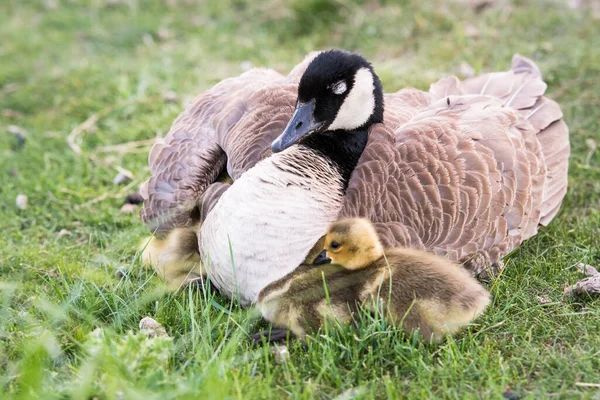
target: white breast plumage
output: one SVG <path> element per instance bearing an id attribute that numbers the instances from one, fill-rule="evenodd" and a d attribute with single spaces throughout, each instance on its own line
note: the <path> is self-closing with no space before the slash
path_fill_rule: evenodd
<path id="1" fill-rule="evenodd" d="M 199 242 L 200 252 L 211 280 L 224 294 L 240 300 L 243 306 L 255 302 L 261 289 L 269 283 L 281 278 L 302 263 L 316 241 L 323 235 L 342 207 L 343 195 L 342 179 L 338 171 L 324 158 L 314 151 L 303 146 L 294 146 L 259 163 L 248 171 L 225 192 L 206 218 L 199 232 Z"/>

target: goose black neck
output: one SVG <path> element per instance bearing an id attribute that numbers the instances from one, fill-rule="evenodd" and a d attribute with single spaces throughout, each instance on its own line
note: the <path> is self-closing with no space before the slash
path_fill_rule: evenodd
<path id="1" fill-rule="evenodd" d="M 306 146 L 320 153 L 331 161 L 342 177 L 344 186 L 344 190 L 347 188 L 351 175 L 358 163 L 360 157 L 365 149 L 368 139 L 368 129 L 360 129 L 362 130 L 348 131 L 342 130 L 328 131 L 308 137 L 301 144 Z"/>

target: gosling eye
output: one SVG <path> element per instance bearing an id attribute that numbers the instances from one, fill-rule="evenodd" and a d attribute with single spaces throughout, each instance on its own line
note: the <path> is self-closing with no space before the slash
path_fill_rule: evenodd
<path id="1" fill-rule="evenodd" d="M 337 242 L 333 241 L 330 245 L 332 249 L 338 249 L 341 245 Z"/>

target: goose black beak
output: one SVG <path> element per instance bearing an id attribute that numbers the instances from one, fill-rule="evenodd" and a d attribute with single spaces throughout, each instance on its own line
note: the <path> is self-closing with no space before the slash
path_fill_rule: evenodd
<path id="1" fill-rule="evenodd" d="M 290 121 L 283 132 L 272 144 L 272 150 L 274 154 L 282 151 L 293 145 L 309 134 L 318 130 L 324 125 L 323 122 L 315 122 L 313 118 L 315 99 L 305 103 L 298 103 L 295 111 Z"/>
<path id="2" fill-rule="evenodd" d="M 314 265 L 321 265 L 326 264 L 331 262 L 331 259 L 327 257 L 327 251 L 325 250 L 323 250 L 315 259 L 313 262 Z"/>

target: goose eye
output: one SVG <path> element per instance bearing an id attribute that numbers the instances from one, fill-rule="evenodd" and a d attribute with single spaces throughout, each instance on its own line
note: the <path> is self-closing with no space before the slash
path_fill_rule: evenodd
<path id="1" fill-rule="evenodd" d="M 346 82 L 342 80 L 343 81 L 339 81 L 333 84 L 331 87 L 332 92 L 337 95 L 340 95 L 346 92 L 347 88 Z"/>
<path id="2" fill-rule="evenodd" d="M 340 246 L 341 245 L 337 242 L 334 241 L 330 243 L 332 244 L 330 245 L 332 249 L 338 249 Z"/>

